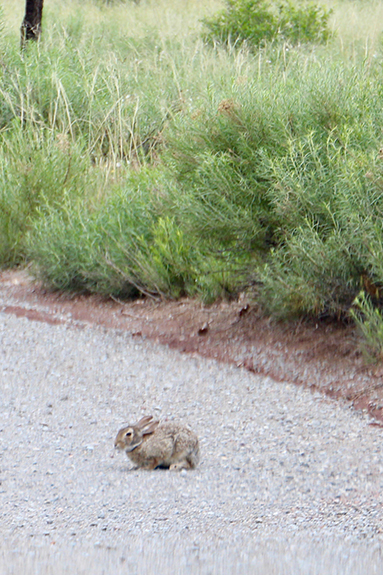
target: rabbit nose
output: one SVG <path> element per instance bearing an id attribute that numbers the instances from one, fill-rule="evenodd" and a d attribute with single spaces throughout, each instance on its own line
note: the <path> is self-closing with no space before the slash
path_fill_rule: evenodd
<path id="1" fill-rule="evenodd" d="M 110 455 L 111 458 L 114 458 L 115 454 L 116 451 L 120 452 L 120 447 L 116 442 L 114 445 L 114 449 L 112 451 Z"/>
<path id="2" fill-rule="evenodd" d="M 113 458 L 114 456 L 115 451 L 118 451 L 119 452 L 123 450 L 123 445 L 122 447 L 121 443 L 116 441 L 114 444 L 113 456 L 112 454 Z"/>

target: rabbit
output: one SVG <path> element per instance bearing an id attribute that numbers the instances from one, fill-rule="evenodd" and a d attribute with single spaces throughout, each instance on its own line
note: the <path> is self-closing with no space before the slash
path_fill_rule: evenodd
<path id="1" fill-rule="evenodd" d="M 118 433 L 115 440 L 115 449 L 125 452 L 137 468 L 152 470 L 156 468 L 167 468 L 172 471 L 176 471 L 184 469 L 194 469 L 199 461 L 199 443 L 197 435 L 187 428 L 179 424 L 171 422 L 160 423 L 159 421 L 152 421 L 154 416 L 144 416 L 138 423 L 121 429 Z"/>

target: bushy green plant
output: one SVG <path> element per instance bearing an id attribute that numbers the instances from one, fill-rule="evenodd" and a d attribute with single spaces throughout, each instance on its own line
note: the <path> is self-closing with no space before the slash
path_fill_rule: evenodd
<path id="1" fill-rule="evenodd" d="M 382 196 L 383 166 L 380 145 L 381 108 L 373 104 L 380 90 L 381 67 L 368 71 L 368 82 L 362 79 L 366 70 L 362 64 L 357 71 L 339 63 L 330 70 L 319 63 L 306 63 L 305 76 L 298 79 L 300 67 L 294 56 L 279 77 L 276 62 L 263 68 L 256 80 L 237 85 L 227 90 L 228 98 L 220 99 L 219 94 L 206 103 L 206 109 L 190 118 L 182 117 L 175 120 L 175 134 L 168 136 L 170 162 L 182 191 L 177 208 L 187 229 L 203 237 L 212 251 L 219 251 L 240 270 L 252 270 L 248 275 L 257 286 L 257 296 L 268 310 L 279 317 L 310 315 L 315 316 L 346 316 L 359 290 L 363 276 L 378 285 L 383 285 Z"/>
<path id="2" fill-rule="evenodd" d="M 279 249 L 272 250 L 266 264 L 259 271 L 258 278 L 261 283 L 259 298 L 265 309 L 279 318 L 308 316 L 317 317 L 338 317 L 347 315 L 356 294 L 360 288 L 360 279 L 363 269 L 358 267 L 358 263 L 346 238 L 340 231 L 333 231 L 325 238 L 314 226 L 308 222 L 306 226 L 298 228 Z"/>
<path id="3" fill-rule="evenodd" d="M 322 43 L 327 41 L 330 36 L 328 21 L 331 12 L 310 2 L 295 2 L 288 0 L 275 1 L 271 0 L 226 0 L 226 8 L 217 14 L 203 21 L 206 31 L 203 36 L 209 43 L 234 44 L 246 42 L 249 46 L 256 47 L 269 41 L 281 40 L 294 44 L 310 42 Z"/>
<path id="4" fill-rule="evenodd" d="M 28 256 L 34 263 L 36 273 L 55 289 L 83 290 L 121 297 L 132 297 L 141 293 L 173 297 L 200 293 L 206 299 L 212 299 L 222 294 L 235 280 L 215 260 L 213 255 L 206 252 L 196 238 L 185 233 L 171 212 L 166 196 L 158 196 L 161 180 L 157 180 L 155 192 L 153 177 L 143 172 L 135 176 L 131 175 L 123 187 L 117 186 L 104 201 L 92 208 L 84 208 L 83 204 L 66 197 L 63 208 L 45 208 L 45 217 L 36 221 L 28 239 Z"/>
<path id="5" fill-rule="evenodd" d="M 361 291 L 354 301 L 354 307 L 351 311 L 351 315 L 359 329 L 363 337 L 362 344 L 362 348 L 368 360 L 373 361 L 383 361 L 383 316 L 381 310 L 372 303 L 371 297 L 366 294 L 365 291 Z"/>
<path id="6" fill-rule="evenodd" d="M 25 260 L 25 237 L 32 224 L 43 212 L 46 207 L 61 205 L 64 197 L 82 197 L 84 202 L 89 190 L 97 189 L 97 177 L 92 173 L 89 160 L 83 156 L 83 150 L 80 144 L 74 145 L 65 135 L 34 132 L 18 128 L 11 134 L 3 133 L 0 137 L 0 145 L 7 148 L 7 153 L 0 156 L 0 266 L 10 266 Z"/>
<path id="7" fill-rule="evenodd" d="M 204 34 L 204 39 L 212 43 L 216 42 L 225 44 L 230 43 L 242 43 L 246 40 L 249 45 L 257 46 L 265 41 L 275 39 L 278 33 L 278 22 L 276 14 L 270 12 L 270 6 L 266 0 L 257 1 L 253 0 L 227 0 L 225 10 L 210 18 L 204 20 L 204 24 L 208 31 Z"/>
<path id="8" fill-rule="evenodd" d="M 278 7 L 279 13 L 279 23 L 278 21 L 279 32 L 286 41 L 292 44 L 315 42 L 318 43 L 324 43 L 330 38 L 331 34 L 329 26 L 329 18 L 331 14 L 331 10 L 327 10 L 323 7 L 312 2 L 299 1 L 293 0 L 288 0 L 280 3 Z"/>

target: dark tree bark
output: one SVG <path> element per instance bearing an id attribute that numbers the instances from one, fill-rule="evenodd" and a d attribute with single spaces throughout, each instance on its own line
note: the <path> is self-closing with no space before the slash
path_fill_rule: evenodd
<path id="1" fill-rule="evenodd" d="M 26 6 L 24 19 L 21 26 L 21 46 L 24 47 L 27 40 L 38 40 L 40 36 L 41 30 L 41 24 L 43 8 L 43 0 L 26 0 Z"/>

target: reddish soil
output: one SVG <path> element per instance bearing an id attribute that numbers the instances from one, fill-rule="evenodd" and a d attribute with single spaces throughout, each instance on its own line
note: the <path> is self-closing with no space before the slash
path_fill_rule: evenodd
<path id="1" fill-rule="evenodd" d="M 63 323 L 77 326 L 94 325 L 126 331 L 134 336 L 145 337 L 183 352 L 195 354 L 234 364 L 255 373 L 265 374 L 277 381 L 287 381 L 296 383 L 338 399 L 348 401 L 357 409 L 367 410 L 374 419 L 373 424 L 380 425 L 383 421 L 383 364 L 368 366 L 358 348 L 358 338 L 354 327 L 336 323 L 317 322 L 278 323 L 262 316 L 252 302 L 243 294 L 236 302 L 219 302 L 207 307 L 194 299 L 184 299 L 176 302 L 146 299 L 124 302 L 99 297 L 46 291 L 41 284 L 33 279 L 24 271 L 0 272 L 0 311 L 54 324 Z"/>

